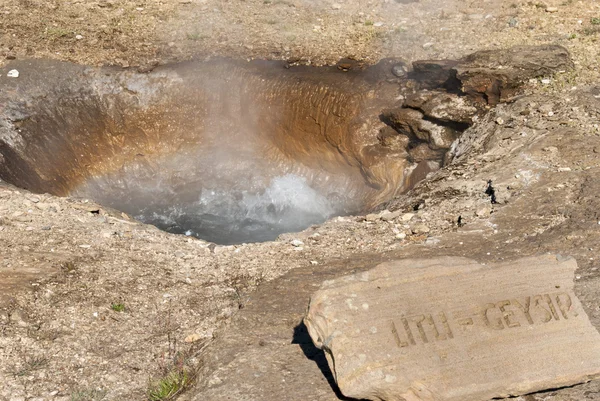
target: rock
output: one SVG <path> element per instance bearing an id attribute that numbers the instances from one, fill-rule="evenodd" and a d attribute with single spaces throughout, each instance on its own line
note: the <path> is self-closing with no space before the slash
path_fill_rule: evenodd
<path id="1" fill-rule="evenodd" d="M 51 206 L 51 205 L 47 203 L 43 203 L 39 202 L 41 203 L 36 203 L 35 206 L 38 209 L 44 211 L 50 208 Z"/>
<path id="2" fill-rule="evenodd" d="M 406 238 L 407 237 L 406 233 L 399 233 L 395 236 L 396 238 L 397 239 L 402 240 Z"/>
<path id="3" fill-rule="evenodd" d="M 417 224 L 412 227 L 411 230 L 413 233 L 414 234 L 425 234 L 430 232 L 430 228 L 426 225 L 422 224 Z"/>
<path id="4" fill-rule="evenodd" d="M 20 74 L 18 70 L 14 69 L 12 69 L 7 73 L 7 77 L 12 78 L 18 78 Z"/>
<path id="5" fill-rule="evenodd" d="M 460 137 L 460 131 L 455 130 L 449 127 L 440 125 L 427 120 L 423 120 L 420 125 L 421 132 L 426 132 L 428 136 L 428 143 L 431 148 L 436 149 L 449 149 L 456 138 Z"/>
<path id="6" fill-rule="evenodd" d="M 337 10 L 341 9 L 341 5 L 338 3 L 333 3 L 331 7 L 332 9 Z"/>
<path id="7" fill-rule="evenodd" d="M 18 309 L 14 309 L 10 314 L 10 322 L 20 327 L 26 327 L 28 324 L 26 315 L 22 310 Z"/>
<path id="8" fill-rule="evenodd" d="M 399 216 L 400 216 L 401 212 L 400 211 L 390 212 L 390 211 L 386 209 L 381 212 L 376 214 L 374 213 L 366 215 L 364 219 L 367 221 L 372 221 L 370 222 L 381 220 L 385 221 L 389 221 L 393 220 Z"/>
<path id="9" fill-rule="evenodd" d="M 419 163 L 423 161 L 432 160 L 439 160 L 442 156 L 439 151 L 433 149 L 426 143 L 422 143 L 409 150 L 410 160 L 415 163 Z"/>
<path id="10" fill-rule="evenodd" d="M 418 92 L 415 95 L 408 97 L 405 103 L 408 107 L 419 109 L 426 117 L 444 122 L 452 123 L 473 124 L 473 118 L 479 111 L 464 98 L 454 94 L 442 92 Z"/>
<path id="11" fill-rule="evenodd" d="M 295 239 L 290 242 L 292 246 L 296 247 L 300 247 L 304 245 L 304 242 L 300 240 L 296 239 Z"/>
<path id="12" fill-rule="evenodd" d="M 344 71 L 353 70 L 359 70 L 363 67 L 362 66 L 361 62 L 358 61 L 353 59 L 348 58 L 344 58 L 340 60 L 339 60 L 337 64 L 336 63 L 337 68 Z"/>
<path id="13" fill-rule="evenodd" d="M 137 71 L 140 73 L 148 73 L 152 71 L 159 65 L 159 61 L 157 60 L 150 60 L 144 63 L 139 66 L 138 65 Z"/>
<path id="14" fill-rule="evenodd" d="M 573 289 L 573 275 L 578 266 L 574 259 L 554 256 L 542 256 L 489 266 L 464 258 L 444 258 L 424 260 L 401 260 L 384 263 L 369 271 L 324 282 L 320 290 L 312 296 L 304 322 L 315 345 L 324 351 L 336 382 L 344 396 L 358 399 L 444 401 L 480 400 L 513 396 L 572 385 L 600 376 L 600 334 L 591 324 Z"/>
<path id="15" fill-rule="evenodd" d="M 538 111 L 543 114 L 547 114 L 554 111 L 554 104 L 550 103 L 548 103 L 540 106 L 539 105 Z"/>
<path id="16" fill-rule="evenodd" d="M 573 65 L 568 50 L 562 46 L 554 45 L 543 45 L 539 46 L 517 46 L 512 48 L 500 50 L 489 50 L 479 51 L 467 56 L 461 60 L 452 68 L 463 92 L 475 100 L 492 105 L 512 99 L 519 93 L 522 83 L 532 78 L 551 75 L 559 71 L 566 71 L 572 69 Z"/>
<path id="17" fill-rule="evenodd" d="M 387 148 L 391 151 L 405 151 L 409 145 L 410 141 L 409 136 L 401 134 L 391 127 L 389 126 L 384 126 L 380 131 L 377 137 L 380 145 Z"/>
<path id="18" fill-rule="evenodd" d="M 553 13 L 558 12 L 558 8 L 556 7 L 546 7 L 546 12 Z"/>
<path id="19" fill-rule="evenodd" d="M 400 108 L 402 109 L 388 110 L 384 111 L 382 114 L 384 121 L 393 128 L 400 133 L 411 137 L 415 137 L 423 140 L 427 140 L 429 136 L 421 131 L 420 126 L 424 116 L 420 111 L 409 108 Z"/>
<path id="20" fill-rule="evenodd" d="M 410 221 L 415 215 L 414 213 L 406 213 L 402 215 L 401 220 L 401 221 L 406 222 Z"/>
<path id="21" fill-rule="evenodd" d="M 418 163 L 417 163 L 415 167 L 410 171 L 406 177 L 405 186 L 407 188 L 414 188 L 414 186 L 426 178 L 431 173 L 437 171 L 441 168 L 441 162 L 437 161 L 429 160 L 424 160 Z"/>
<path id="22" fill-rule="evenodd" d="M 392 221 L 399 217 L 399 216 L 403 213 L 399 210 L 393 212 L 387 211 L 387 213 L 383 213 L 380 218 L 384 221 Z"/>
<path id="23" fill-rule="evenodd" d="M 187 343 L 192 343 L 196 342 L 202 338 L 203 337 L 199 334 L 195 333 L 192 334 L 187 336 L 184 340 Z"/>
<path id="24" fill-rule="evenodd" d="M 380 219 L 380 215 L 372 213 L 366 215 L 365 218 L 366 221 L 372 222 L 376 221 Z"/>
<path id="25" fill-rule="evenodd" d="M 391 71 L 394 76 L 401 78 L 406 76 L 408 72 L 408 71 L 405 65 L 401 64 L 397 64 L 393 66 Z"/>
<path id="26" fill-rule="evenodd" d="M 488 204 L 477 209 L 476 214 L 476 216 L 480 217 L 484 217 L 489 216 L 492 212 L 492 208 Z"/>
<path id="27" fill-rule="evenodd" d="M 399 133 L 404 135 L 409 139 L 425 142 L 434 150 L 444 149 L 448 149 L 452 143 L 461 133 L 447 126 L 439 125 L 426 119 L 424 114 L 420 111 L 412 108 L 403 108 L 394 110 L 385 110 L 382 116 L 385 122 L 391 127 Z M 432 157 L 439 158 L 439 154 L 435 153 Z"/>
<path id="28" fill-rule="evenodd" d="M 83 36 L 79 34 L 75 36 L 75 39 L 78 40 L 82 40 L 83 38 Z"/>
<path id="29" fill-rule="evenodd" d="M 413 62 L 413 74 L 415 79 L 420 83 L 422 87 L 429 89 L 438 89 L 448 82 L 453 80 L 453 69 L 458 63 L 458 61 L 452 60 L 421 60 Z"/>
<path id="30" fill-rule="evenodd" d="M 433 246 L 438 244 L 442 241 L 438 238 L 430 237 L 425 240 L 425 245 L 429 246 Z"/>

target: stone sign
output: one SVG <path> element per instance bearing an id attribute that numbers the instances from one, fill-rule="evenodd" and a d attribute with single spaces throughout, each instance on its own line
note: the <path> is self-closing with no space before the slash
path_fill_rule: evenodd
<path id="1" fill-rule="evenodd" d="M 577 265 L 575 259 L 556 256 L 543 256 L 490 266 L 483 265 L 465 258 L 444 258 L 425 260 L 400 260 L 381 264 L 370 271 L 325 282 L 322 287 L 311 299 L 305 322 L 315 345 L 324 350 L 337 383 L 344 396 L 360 399 L 399 401 L 425 400 L 430 401 L 478 401 L 523 394 L 585 382 L 600 376 L 600 334 L 591 324 L 573 290 L 573 275 Z"/>

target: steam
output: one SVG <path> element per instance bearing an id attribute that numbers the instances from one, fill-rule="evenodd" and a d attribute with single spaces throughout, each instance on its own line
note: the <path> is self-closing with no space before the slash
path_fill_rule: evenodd
<path id="1" fill-rule="evenodd" d="M 126 212 L 142 222 L 154 225 L 166 231 L 195 237 L 221 244 L 270 241 L 282 233 L 299 231 L 334 216 L 356 212 L 362 208 L 368 195 L 376 190 L 366 183 L 359 168 L 340 155 L 338 147 L 331 144 L 316 119 L 313 131 L 310 126 L 296 126 L 285 119 L 310 120 L 315 111 L 310 107 L 297 107 L 278 100 L 281 86 L 266 85 L 261 75 L 233 66 L 228 67 L 229 75 L 215 79 L 212 65 L 206 71 L 187 71 L 185 78 L 189 84 L 181 88 L 186 113 L 172 109 L 168 119 L 176 122 L 159 135 L 158 144 L 147 151 L 142 148 L 120 166 L 115 162 L 110 173 L 90 178 L 70 194 L 90 198 L 104 205 Z M 323 102 L 323 107 L 334 107 L 335 102 L 346 102 L 346 97 L 331 95 L 331 101 Z"/>
<path id="2" fill-rule="evenodd" d="M 353 187 L 351 178 L 343 174 L 333 174 L 317 169 L 312 169 L 292 160 L 276 161 L 258 157 L 252 146 L 243 146 L 235 150 L 216 147 L 199 148 L 153 160 L 140 158 L 107 175 L 92 177 L 72 194 L 90 198 L 104 205 L 126 212 L 142 222 L 153 225 L 168 232 L 188 235 L 220 244 L 231 244 L 274 240 L 282 233 L 300 231 L 311 225 L 321 223 L 333 216 L 355 212 L 360 208 L 357 193 Z"/>

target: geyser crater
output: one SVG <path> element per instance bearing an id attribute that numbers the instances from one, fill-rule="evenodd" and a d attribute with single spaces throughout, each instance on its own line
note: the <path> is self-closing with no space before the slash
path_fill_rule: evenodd
<path id="1" fill-rule="evenodd" d="M 111 68 L 92 68 L 54 61 L 14 61 L 9 67 L 22 71 L 19 79 L 6 83 L 9 90 L 0 96 L 4 117 L 0 123 L 0 179 L 32 191 L 85 197 L 127 213 L 167 231 L 190 235 L 221 244 L 274 240 L 282 232 L 298 231 L 336 215 L 366 211 L 404 190 L 429 171 L 440 167 L 441 150 L 425 151 L 426 140 L 415 137 L 396 140 L 380 117 L 383 109 L 401 106 L 402 79 L 394 76 L 389 61 L 362 71 L 341 72 L 335 68 L 295 67 L 287 70 L 278 62 L 240 62 L 217 60 L 159 67 L 148 75 Z M 10 94 L 12 90 L 23 95 L 18 99 Z"/>

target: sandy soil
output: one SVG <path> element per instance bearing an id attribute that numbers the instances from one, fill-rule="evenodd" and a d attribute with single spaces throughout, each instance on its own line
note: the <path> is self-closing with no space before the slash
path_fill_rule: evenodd
<path id="1" fill-rule="evenodd" d="M 0 55 L 4 57 L 45 57 L 96 65 L 147 66 L 152 64 L 215 56 L 280 59 L 316 64 L 333 64 L 344 56 L 373 62 L 386 57 L 402 57 L 408 60 L 458 57 L 483 48 L 496 48 L 522 44 L 558 43 L 572 50 L 578 65 L 577 74 L 591 83 L 597 76 L 600 1 L 551 0 L 536 2 L 522 0 L 500 1 L 456 1 L 423 0 L 416 2 L 399 1 L 345 0 L 336 1 L 314 0 L 191 0 L 137 1 L 115 0 L 86 1 L 40 0 L 4 0 L 0 6 Z"/>
<path id="2" fill-rule="evenodd" d="M 520 44 L 559 43 L 572 51 L 576 71 L 557 76 L 548 84 L 533 82 L 538 97 L 497 112 L 513 126 L 497 127 L 494 114 L 471 131 L 477 138 L 487 132 L 495 132 L 487 143 L 426 187 L 436 195 L 425 197 L 421 191 L 388 205 L 416 215 L 405 222 L 349 217 L 336 219 L 302 233 L 286 235 L 272 243 L 214 247 L 202 241 L 167 234 L 86 201 L 31 194 L 4 184 L 0 185 L 0 400 L 147 400 L 149 378 L 159 377 L 178 363 L 196 366 L 202 354 L 259 283 L 279 277 L 292 269 L 320 266 L 336 261 L 373 253 L 396 255 L 417 245 L 453 248 L 483 236 L 491 258 L 501 259 L 499 244 L 515 244 L 516 251 L 506 255 L 560 250 L 577 256 L 582 270 L 578 289 L 594 323 L 598 328 L 596 247 L 598 227 L 596 171 L 599 106 L 589 85 L 599 80 L 600 1 L 532 1 L 423 1 L 415 2 L 345 0 L 337 2 L 297 0 L 84 1 L 4 0 L 0 5 L 0 55 L 5 58 L 53 58 L 95 65 L 112 64 L 147 68 L 159 63 L 216 56 L 283 59 L 305 63 L 331 64 L 346 56 L 370 62 L 391 56 L 414 59 L 458 57 L 475 50 Z M 508 191 L 511 207 L 493 211 L 483 190 L 489 178 Z M 456 235 L 458 215 L 465 216 L 468 241 Z M 570 399 L 560 392 L 531 399 Z M 519 108 L 530 110 L 534 117 L 525 119 Z M 304 246 L 291 245 L 293 239 L 303 240 Z M 543 148 L 535 145 L 538 138 L 545 138 Z M 413 211 L 414 201 L 426 206 Z"/>

